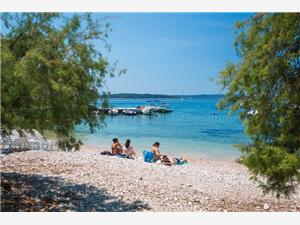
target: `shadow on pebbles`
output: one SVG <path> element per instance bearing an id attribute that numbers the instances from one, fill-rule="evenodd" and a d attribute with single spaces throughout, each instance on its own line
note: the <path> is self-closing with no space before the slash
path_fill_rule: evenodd
<path id="1" fill-rule="evenodd" d="M 38 175 L 31 175 L 16 173 L 9 173 L 5 172 L 1 174 L 1 211 L 82 211 L 100 211 L 104 212 L 125 211 L 135 211 L 148 210 L 149 208 L 146 204 L 138 200 L 135 201 L 129 204 L 115 197 L 109 195 L 106 190 L 87 185 L 66 183 L 63 179 L 56 177 L 45 177 Z"/>

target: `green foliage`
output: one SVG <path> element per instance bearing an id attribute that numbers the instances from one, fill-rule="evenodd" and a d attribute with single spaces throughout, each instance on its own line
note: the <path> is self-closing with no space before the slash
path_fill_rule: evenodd
<path id="1" fill-rule="evenodd" d="M 109 92 L 103 92 L 102 99 L 103 97 L 102 104 L 102 108 L 106 109 L 109 108 L 109 99 L 110 97 Z"/>
<path id="2" fill-rule="evenodd" d="M 108 35 L 111 30 L 110 25 L 105 19 L 97 19 L 89 14 L 80 14 L 34 13 L 11 14 L 6 13 L 1 15 L 1 59 L 1 125 L 8 130 L 17 128 L 30 129 L 36 129 L 42 133 L 46 130 L 54 131 L 65 150 L 74 147 L 78 148 L 78 142 L 74 139 L 73 130 L 75 125 L 82 122 L 87 122 L 92 130 L 102 124 L 93 113 L 106 76 L 113 76 L 118 73 L 123 73 L 123 70 L 117 70 L 115 62 L 111 65 L 95 45 L 96 41 L 106 47 Z"/>
<path id="3" fill-rule="evenodd" d="M 287 195 L 292 193 L 300 180 L 299 170 L 300 166 L 300 13 L 268 13 L 266 14 L 257 14 L 248 20 L 237 23 L 237 33 L 235 45 L 239 59 L 237 63 L 228 63 L 226 67 L 220 74 L 220 83 L 226 91 L 224 98 L 219 103 L 219 109 L 229 108 L 231 112 L 238 112 L 246 127 L 246 132 L 252 140 L 248 146 L 239 146 L 243 153 L 240 161 L 248 167 L 254 174 L 254 179 L 258 180 L 264 191 Z M 246 114 L 251 110 L 257 110 L 257 114 L 250 116 Z"/>

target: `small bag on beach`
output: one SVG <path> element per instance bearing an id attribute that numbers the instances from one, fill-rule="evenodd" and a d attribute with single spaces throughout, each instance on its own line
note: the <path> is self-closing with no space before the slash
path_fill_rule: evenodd
<path id="1" fill-rule="evenodd" d="M 144 150 L 143 152 L 144 162 L 152 163 L 154 160 L 154 153 L 150 151 Z"/>
<path id="2" fill-rule="evenodd" d="M 99 154 L 103 155 L 107 155 L 112 156 L 113 154 L 111 152 L 107 151 L 103 151 Z"/>

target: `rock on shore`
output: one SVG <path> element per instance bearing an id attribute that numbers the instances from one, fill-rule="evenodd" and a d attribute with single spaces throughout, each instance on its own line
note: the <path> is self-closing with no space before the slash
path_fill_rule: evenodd
<path id="1" fill-rule="evenodd" d="M 133 160 L 107 156 L 102 156 L 98 153 L 82 152 L 59 152 L 30 151 L 1 155 L 1 211 L 8 211 L 300 211 L 300 198 L 299 191 L 289 199 L 284 198 L 278 199 L 271 195 L 263 196 L 261 191 L 253 181 L 249 180 L 250 175 L 246 168 L 234 162 L 202 161 L 193 162 L 182 166 L 166 166 L 158 164 L 151 164 L 145 163 L 141 160 Z"/>

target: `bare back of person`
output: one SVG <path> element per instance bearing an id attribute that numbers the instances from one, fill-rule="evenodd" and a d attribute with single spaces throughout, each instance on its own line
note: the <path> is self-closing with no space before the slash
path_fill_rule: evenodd
<path id="1" fill-rule="evenodd" d="M 151 150 L 153 152 L 154 156 L 154 161 L 162 160 L 162 156 L 159 150 L 160 143 L 159 142 L 155 142 L 152 147 Z"/>
<path id="2" fill-rule="evenodd" d="M 130 144 L 132 142 L 128 139 L 127 139 L 123 148 L 124 152 L 128 157 L 133 158 L 137 158 L 138 156 L 136 152 Z"/>
<path id="3" fill-rule="evenodd" d="M 114 138 L 113 141 L 112 148 L 111 146 L 112 150 L 112 154 L 115 155 L 122 154 L 122 147 L 117 138 Z"/>

